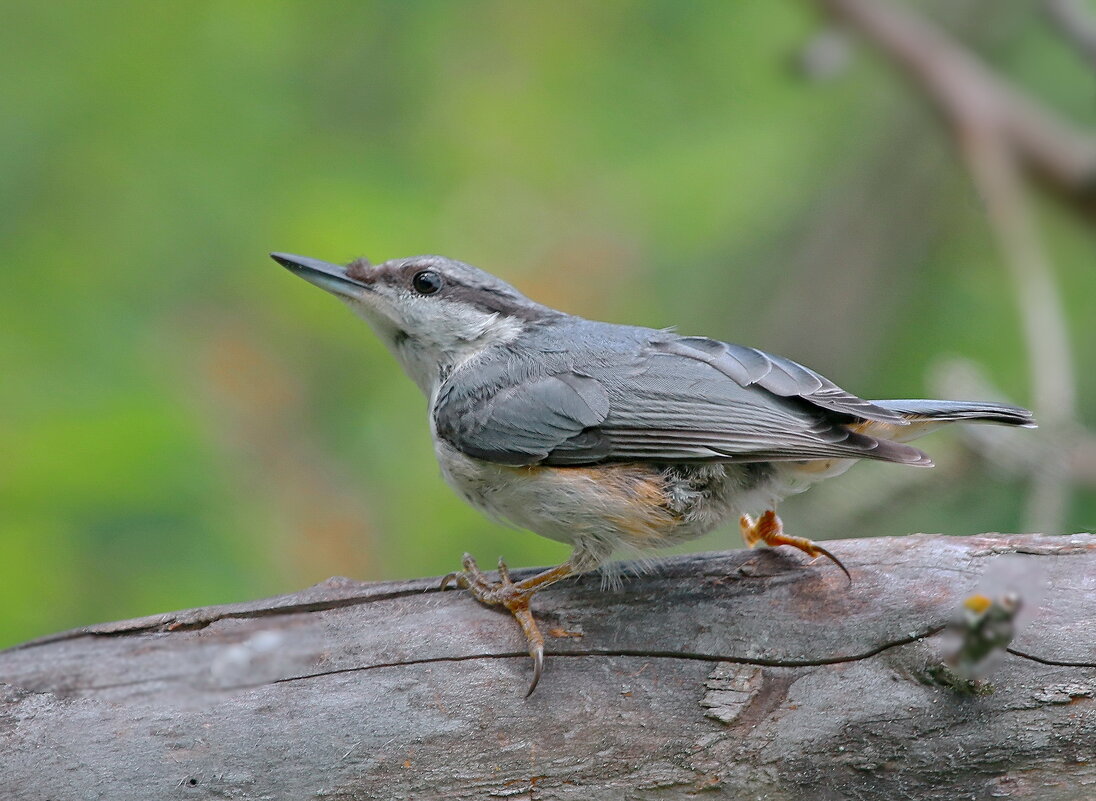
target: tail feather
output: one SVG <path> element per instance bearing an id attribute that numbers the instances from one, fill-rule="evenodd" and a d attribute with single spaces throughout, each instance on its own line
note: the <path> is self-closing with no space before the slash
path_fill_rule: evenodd
<path id="1" fill-rule="evenodd" d="M 900 414 L 912 423 L 921 422 L 983 422 L 1032 428 L 1036 427 L 1032 412 L 1021 407 L 998 403 L 975 401 L 958 401 L 919 399 L 902 399 L 872 401 L 875 405 Z"/>

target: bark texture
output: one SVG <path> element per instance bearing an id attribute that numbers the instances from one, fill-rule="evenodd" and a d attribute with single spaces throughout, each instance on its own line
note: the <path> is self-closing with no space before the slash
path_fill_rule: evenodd
<path id="1" fill-rule="evenodd" d="M 189 610 L 62 633 L 0 652 L 0 797 L 7 799 L 473 799 L 838 798 L 871 799 L 1038 798 L 1043 800 L 1096 798 L 1096 536 L 919 536 L 827 542 L 853 572 L 851 587 L 833 566 L 779 550 L 738 551 L 676 558 L 612 591 L 593 575 L 542 592 L 533 604 L 550 640 L 546 674 L 534 696 L 523 699 L 532 666 L 513 621 L 456 591 L 440 592 L 435 579 L 367 585 L 339 578 L 292 595 L 244 604 Z M 958 646 L 945 628 L 972 592 L 997 597 L 1011 589 L 1024 601 L 1011 646 L 989 660 L 978 685 L 943 682 L 937 665 Z"/>

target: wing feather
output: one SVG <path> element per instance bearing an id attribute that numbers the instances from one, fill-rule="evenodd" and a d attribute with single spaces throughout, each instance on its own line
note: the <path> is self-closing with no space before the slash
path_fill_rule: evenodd
<path id="1" fill-rule="evenodd" d="M 855 417 L 899 424 L 909 424 L 907 420 L 897 413 L 849 393 L 814 371 L 786 358 L 769 354 L 754 348 L 722 342 L 702 337 L 682 337 L 653 344 L 655 350 L 705 362 L 734 380 L 743 387 L 756 385 L 782 397 L 798 397 L 819 407 Z"/>
<path id="2" fill-rule="evenodd" d="M 435 422 L 438 434 L 469 455 L 498 463 L 517 465 L 533 464 L 544 461 L 553 449 L 569 441 L 586 453 L 585 461 L 598 460 L 599 447 L 595 437 L 581 436 L 604 420 L 609 410 L 609 403 L 601 384 L 591 377 L 570 371 L 559 374 L 535 377 L 510 386 L 499 387 L 493 392 L 460 392 L 458 383 L 450 383 L 440 395 L 435 407 Z"/>
<path id="3" fill-rule="evenodd" d="M 752 349 L 694 337 L 653 340 L 633 349 L 593 349 L 580 353 L 568 352 L 566 363 L 550 374 L 536 374 L 540 360 L 495 362 L 483 370 L 462 368 L 440 392 L 434 411 L 437 433 L 469 456 L 505 464 L 574 465 L 610 461 L 744 462 L 841 458 L 867 458 L 928 465 L 928 458 L 915 448 L 855 432 L 845 424 L 866 419 L 898 424 L 909 422 L 898 413 L 852 395 L 812 371 L 793 362 Z M 490 377 L 490 386 L 467 380 L 476 374 Z"/>

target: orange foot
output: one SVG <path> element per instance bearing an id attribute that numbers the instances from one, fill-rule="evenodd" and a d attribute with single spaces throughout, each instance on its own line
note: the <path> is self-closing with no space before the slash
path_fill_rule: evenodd
<path id="1" fill-rule="evenodd" d="M 773 547 L 781 545 L 789 545 L 803 551 L 811 557 L 825 556 L 842 570 L 851 583 L 851 575 L 839 559 L 826 549 L 808 539 L 784 534 L 782 522 L 774 510 L 766 510 L 756 522 L 750 515 L 742 515 L 739 522 L 744 541 L 750 548 L 760 543 Z"/>
<path id="2" fill-rule="evenodd" d="M 533 677 L 525 697 L 532 694 L 540 680 L 544 664 L 544 638 L 530 608 L 530 601 L 536 591 L 572 574 L 573 570 L 570 561 L 518 582 L 512 580 L 505 562 L 500 557 L 498 565 L 499 580 L 493 583 L 479 567 L 471 555 L 466 553 L 462 560 L 462 570 L 451 573 L 442 579 L 440 588 L 444 589 L 452 582 L 465 589 L 478 601 L 488 606 L 501 606 L 508 610 L 519 625 L 526 639 L 534 665 Z M 566 631 L 564 636 L 572 634 Z"/>

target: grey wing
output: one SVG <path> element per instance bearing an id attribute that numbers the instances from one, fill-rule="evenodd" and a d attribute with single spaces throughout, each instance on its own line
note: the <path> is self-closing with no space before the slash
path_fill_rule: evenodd
<path id="1" fill-rule="evenodd" d="M 902 414 L 851 394 L 816 372 L 791 360 L 753 348 L 700 337 L 681 337 L 651 344 L 656 352 L 672 354 L 706 363 L 744 387 L 757 386 L 778 396 L 798 398 L 820 408 L 857 418 L 905 425 L 909 422 Z"/>
<path id="2" fill-rule="evenodd" d="M 759 359 L 717 353 L 717 346 L 739 348 L 696 338 L 678 338 L 618 352 L 595 351 L 575 358 L 571 368 L 551 375 L 529 378 L 470 401 L 456 392 L 443 393 L 434 411 L 438 433 L 468 455 L 505 464 L 575 465 L 609 461 L 737 462 L 842 458 L 870 458 L 927 465 L 929 459 L 917 449 L 860 434 L 845 425 L 861 419 L 896 421 L 897 414 L 851 395 L 795 363 L 745 348 L 770 361 L 767 370 Z M 719 363 L 733 357 L 732 365 Z"/>
<path id="3" fill-rule="evenodd" d="M 607 445 L 598 441 L 598 437 L 590 435 L 609 413 L 609 402 L 604 387 L 595 378 L 570 370 L 553 374 L 526 377 L 508 385 L 492 381 L 486 386 L 464 386 L 458 381 L 446 384 L 435 403 L 434 417 L 437 434 L 468 455 L 497 463 L 513 465 L 529 465 L 548 461 L 552 452 L 564 443 L 574 441 L 583 454 L 580 461 L 584 463 L 600 461 L 608 456 Z"/>

